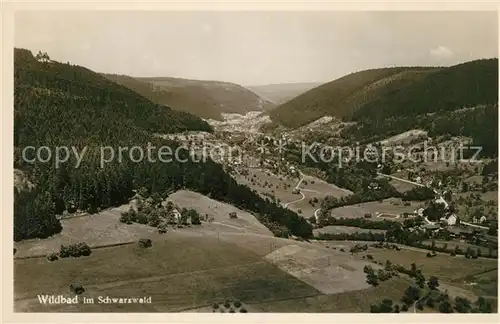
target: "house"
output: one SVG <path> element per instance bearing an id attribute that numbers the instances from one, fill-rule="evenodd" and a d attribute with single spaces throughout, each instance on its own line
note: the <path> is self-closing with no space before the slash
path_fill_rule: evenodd
<path id="1" fill-rule="evenodd" d="M 418 208 L 414 213 L 419 216 L 423 216 L 424 208 L 420 207 L 422 208 Z"/>
<path id="2" fill-rule="evenodd" d="M 484 216 L 481 216 L 480 220 L 479 218 L 479 223 L 481 223 L 481 224 L 486 222 L 487 220 L 486 216 L 482 215 Z"/>
<path id="3" fill-rule="evenodd" d="M 458 219 L 456 215 L 455 214 L 451 214 L 453 215 L 450 215 L 446 221 L 447 221 L 447 225 L 450 226 L 456 225 Z"/>
<path id="4" fill-rule="evenodd" d="M 181 219 L 181 214 L 175 207 L 172 211 L 172 214 L 176 222 L 179 222 Z"/>

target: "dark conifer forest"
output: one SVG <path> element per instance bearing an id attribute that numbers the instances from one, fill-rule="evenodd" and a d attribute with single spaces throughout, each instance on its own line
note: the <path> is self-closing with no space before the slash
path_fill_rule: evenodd
<path id="1" fill-rule="evenodd" d="M 144 186 L 151 193 L 159 193 L 164 199 L 172 190 L 184 188 L 209 195 L 214 199 L 224 201 L 254 213 L 261 222 L 272 229 L 285 228 L 295 235 L 305 237 L 312 237 L 312 227 L 305 219 L 273 202 L 264 199 L 244 185 L 240 185 L 217 164 L 210 160 L 203 162 L 188 161 L 183 163 L 177 161 L 152 163 L 146 159 L 137 163 L 125 157 L 120 163 L 117 159 L 100 168 L 100 147 L 110 146 L 115 148 L 139 146 L 145 150 L 148 144 L 155 147 L 167 145 L 175 149 L 179 144 L 152 135 L 190 131 L 211 131 L 210 126 L 200 118 L 153 103 L 138 94 L 107 79 L 83 67 L 55 62 L 38 62 L 29 50 L 16 49 L 14 56 L 15 89 L 14 94 L 14 167 L 24 171 L 36 188 L 31 191 L 15 191 L 14 208 L 14 239 L 43 238 L 60 232 L 62 228 L 56 215 L 66 211 L 80 210 L 94 213 L 102 209 L 126 203 L 134 194 L 134 190 Z M 80 153 L 86 147 L 86 154 L 78 168 L 76 159 L 72 154 L 70 159 L 56 168 L 53 159 L 46 162 L 37 161 L 30 163 L 22 159 L 22 151 L 28 146 L 54 148 L 59 146 L 72 147 Z M 31 151 L 29 159 L 34 157 Z M 183 152 L 185 158 L 189 152 Z"/>

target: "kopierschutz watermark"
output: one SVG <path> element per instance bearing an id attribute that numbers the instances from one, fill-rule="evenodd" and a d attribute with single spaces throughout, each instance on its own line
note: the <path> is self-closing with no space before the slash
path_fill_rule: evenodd
<path id="1" fill-rule="evenodd" d="M 370 144 L 362 146 L 358 144 L 354 146 L 333 146 L 323 145 L 317 142 L 310 144 L 302 143 L 301 150 L 301 160 L 303 164 L 307 161 L 317 163 L 336 163 L 340 168 L 344 164 L 366 161 L 366 162 L 383 164 L 387 162 L 391 162 L 397 164 L 407 161 L 415 163 L 441 162 L 453 164 L 456 163 L 471 163 L 478 162 L 478 157 L 482 150 L 482 146 L 470 146 L 460 142 L 458 145 L 436 146 L 431 145 L 426 141 L 417 145 L 393 145 L 387 146 Z"/>
<path id="2" fill-rule="evenodd" d="M 101 169 L 112 163 L 121 163 L 128 161 L 135 163 L 145 162 L 152 163 L 166 163 L 207 162 L 209 159 L 218 163 L 226 163 L 243 164 L 244 156 L 263 155 L 265 150 L 262 148 L 273 149 L 267 145 L 259 144 L 252 148 L 243 148 L 236 145 L 232 146 L 220 142 L 208 141 L 203 141 L 199 143 L 185 144 L 170 146 L 153 146 L 150 142 L 145 146 L 107 146 L 78 148 L 74 146 L 57 146 L 53 147 L 45 146 L 25 146 L 21 153 L 23 161 L 27 163 L 52 163 L 56 169 L 65 164 L 71 163 L 74 168 L 79 168 L 86 159 L 97 159 Z M 449 163 L 471 163 L 478 162 L 477 158 L 482 150 L 481 146 L 469 146 L 464 143 L 458 143 L 458 145 L 438 146 L 433 146 L 426 142 L 416 145 L 405 146 L 401 145 L 388 146 L 378 145 L 330 146 L 317 143 L 307 144 L 303 141 L 294 153 L 300 156 L 301 163 L 329 163 L 336 164 L 340 167 L 353 162 L 366 162 L 383 164 L 389 162 L 396 164 L 407 161 L 415 163 L 440 162 Z M 271 153 L 270 159 L 277 158 L 287 151 L 286 146 L 280 142 L 275 148 L 280 154 Z"/>

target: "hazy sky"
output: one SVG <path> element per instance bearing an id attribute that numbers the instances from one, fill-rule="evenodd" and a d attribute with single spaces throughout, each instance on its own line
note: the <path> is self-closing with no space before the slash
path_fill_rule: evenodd
<path id="1" fill-rule="evenodd" d="M 256 12 L 167 12 L 125 11 L 105 12 L 101 11 L 85 12 L 39 11 L 17 13 L 15 23 L 15 47 L 46 51 L 52 59 L 82 65 L 95 71 L 140 76 L 165 76 L 226 81 L 249 85 L 292 82 L 320 82 L 332 80 L 349 73 L 369 68 L 400 65 L 449 65 L 480 58 L 498 57 L 498 17 L 496 12 Z"/>

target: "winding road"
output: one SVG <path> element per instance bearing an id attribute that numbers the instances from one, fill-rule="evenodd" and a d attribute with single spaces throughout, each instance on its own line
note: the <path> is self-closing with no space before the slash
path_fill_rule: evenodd
<path id="1" fill-rule="evenodd" d="M 401 178 L 394 176 L 377 172 L 377 175 L 384 177 L 411 184 L 421 187 L 427 187 L 433 190 L 435 194 L 439 196 L 438 200 L 442 201 L 447 207 L 449 205 L 442 195 L 435 189 L 420 183 Z M 299 191 L 301 198 L 282 204 L 286 209 L 290 205 L 301 201 L 305 199 L 305 195 L 301 191 L 312 191 L 314 190 L 302 189 L 299 187 L 304 180 L 304 175 L 299 169 L 298 171 L 300 175 L 300 178 L 294 189 L 300 190 Z M 462 221 L 459 223 L 461 224 L 472 227 L 483 229 L 488 229 L 488 227 L 483 226 Z M 319 208 L 314 211 L 314 216 L 318 222 L 320 208 Z M 431 221 L 426 217 L 424 217 L 424 221 L 428 224 L 432 225 L 437 223 Z"/>
<path id="2" fill-rule="evenodd" d="M 301 201 L 305 199 L 305 195 L 302 192 L 300 188 L 300 184 L 303 182 L 304 178 L 304 176 L 302 172 L 300 171 L 298 171 L 300 176 L 300 178 L 294 189 L 299 190 L 299 192 L 302 197 L 299 199 L 283 204 L 283 207 L 287 208 L 290 204 L 296 203 Z"/>

